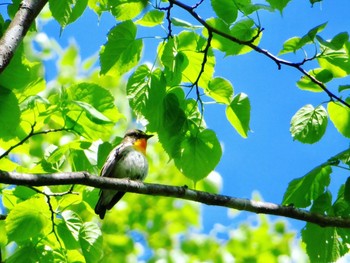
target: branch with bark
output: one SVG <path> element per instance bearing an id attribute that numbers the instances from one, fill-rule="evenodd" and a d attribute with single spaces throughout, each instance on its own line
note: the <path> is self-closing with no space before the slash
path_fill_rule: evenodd
<path id="1" fill-rule="evenodd" d="M 48 0 L 23 0 L 20 5 L 18 10 L 14 17 L 9 26 L 4 33 L 0 40 L 0 73 L 5 69 L 10 62 L 17 48 L 20 44 L 27 33 L 31 25 L 46 4 Z"/>
<path id="2" fill-rule="evenodd" d="M 210 205 L 218 206 L 256 213 L 268 214 L 286 217 L 312 223 L 325 227 L 333 227 L 350 228 L 350 219 L 335 217 L 314 213 L 301 209 L 296 208 L 292 206 L 284 206 L 272 203 L 232 197 L 225 195 L 216 194 L 190 189 L 186 186 L 174 186 L 145 183 L 138 181 L 134 181 L 126 179 L 119 179 L 95 176 L 85 172 L 53 173 L 55 174 L 25 174 L 21 173 L 0 171 L 0 183 L 15 185 L 36 186 L 65 185 L 77 184 L 99 188 L 116 190 L 121 191 L 154 196 L 160 196 L 177 198 Z"/>

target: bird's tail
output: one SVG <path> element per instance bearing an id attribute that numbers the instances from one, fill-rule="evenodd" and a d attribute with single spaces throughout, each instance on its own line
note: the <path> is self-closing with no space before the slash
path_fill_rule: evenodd
<path id="1" fill-rule="evenodd" d="M 125 192 L 121 192 L 119 191 L 110 199 L 110 198 L 107 199 L 108 196 L 105 192 L 101 192 L 101 194 L 97 203 L 95 207 L 95 213 L 99 215 L 100 219 L 104 219 L 105 214 L 107 210 L 109 210 L 124 196 Z"/>
<path id="2" fill-rule="evenodd" d="M 102 194 L 99 198 L 99 199 L 95 207 L 95 213 L 99 215 L 100 219 L 103 219 L 105 215 L 107 209 L 105 205 L 101 202 L 103 201 Z"/>

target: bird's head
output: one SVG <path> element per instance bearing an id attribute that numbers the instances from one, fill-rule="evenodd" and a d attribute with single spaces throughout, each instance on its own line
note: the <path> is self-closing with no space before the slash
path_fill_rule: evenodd
<path id="1" fill-rule="evenodd" d="M 133 129 L 126 132 L 126 133 L 123 140 L 131 142 L 135 148 L 136 148 L 145 154 L 147 145 L 147 140 L 153 136 L 154 135 L 149 135 L 142 131 L 137 129 Z"/>

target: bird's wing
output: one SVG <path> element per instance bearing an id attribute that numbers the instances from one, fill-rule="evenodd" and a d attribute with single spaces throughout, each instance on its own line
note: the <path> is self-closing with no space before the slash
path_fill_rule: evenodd
<path id="1" fill-rule="evenodd" d="M 100 175 L 106 177 L 113 177 L 115 176 L 113 172 L 116 166 L 116 164 L 121 158 L 122 157 L 120 153 L 121 153 L 122 149 L 125 148 L 123 145 L 119 145 L 113 149 L 108 156 L 106 161 L 101 170 Z"/>

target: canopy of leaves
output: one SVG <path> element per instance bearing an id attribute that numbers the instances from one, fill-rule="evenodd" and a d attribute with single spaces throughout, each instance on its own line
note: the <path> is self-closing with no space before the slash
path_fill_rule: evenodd
<path id="1" fill-rule="evenodd" d="M 99 17 L 108 12 L 117 22 L 106 34 L 106 40 L 91 58 L 81 62 L 78 47 L 73 44 L 64 49 L 34 26 L 16 51 L 10 63 L 0 75 L 0 170 L 36 173 L 49 173 L 65 171 L 86 171 L 97 174 L 111 149 L 120 142 L 124 131 L 133 121 L 144 124 L 148 132 L 156 134 L 160 145 L 150 141 L 150 181 L 179 185 L 195 185 L 200 190 L 220 192 L 221 176 L 214 172 L 222 157 L 223 149 L 214 127 L 207 128 L 204 114 L 211 102 L 224 106 L 227 122 L 242 138 L 249 138 L 252 104 L 249 96 L 215 71 L 218 61 L 224 56 L 243 56 L 251 52 L 257 52 L 275 61 L 279 67 L 284 65 L 297 69 L 302 75 L 296 85 L 304 92 L 318 92 L 329 97 L 327 107 L 308 104 L 297 110 L 290 123 L 291 136 L 295 141 L 311 144 L 321 141 L 327 129 L 329 119 L 343 137 L 350 137 L 349 99 L 344 95 L 350 87 L 347 83 L 337 84 L 339 96 L 328 87 L 350 75 L 350 45 L 348 32 L 341 32 L 326 40 L 321 34 L 328 24 L 323 22 L 300 36 L 293 36 L 284 42 L 279 55 L 299 54 L 314 47 L 316 55 L 294 63 L 273 55 L 259 46 L 263 37 L 261 21 L 256 14 L 271 12 L 283 13 L 291 0 L 267 0 L 257 4 L 250 0 L 210 0 L 206 7 L 210 9 L 212 17 L 202 18 L 200 11 L 203 0 L 191 7 L 186 1 L 104 0 L 49 0 L 38 21 L 56 20 L 61 28 L 61 33 L 90 9 Z M 7 262 L 127 262 L 140 260 L 179 262 L 197 262 L 210 261 L 217 262 L 238 261 L 277 262 L 280 256 L 291 257 L 291 241 L 294 237 L 283 222 L 270 222 L 262 215 L 255 226 L 244 224 L 208 235 L 201 232 L 201 210 L 198 204 L 166 198 L 146 197 L 128 194 L 106 217 L 102 224 L 98 223 L 93 209 L 98 197 L 98 189 L 80 186 L 57 186 L 30 188 L 22 186 L 1 185 L 0 192 L 4 209 L 7 215 L 5 220 L 0 220 L 0 244 Z M 307 209 L 323 215 L 347 218 L 350 212 L 350 185 L 348 178 L 340 188 L 334 201 L 328 188 L 332 181 L 334 166 L 344 165 L 348 169 L 350 162 L 349 150 L 345 150 L 302 176 L 291 181 L 284 195 L 283 204 Z M 348 252 L 350 242 L 348 230 L 336 228 L 322 228 L 308 223 L 301 233 L 311 262 L 334 261 Z M 1 36 L 10 24 L 6 19 L 13 19 L 20 5 L 18 0 L 8 6 L 8 14 L 0 17 Z M 46 77 L 47 61 L 57 56 L 57 74 L 52 81 Z M 143 61 L 144 52 L 154 53 L 154 61 Z M 188 16 L 174 17 L 178 10 L 186 11 Z M 149 48 L 149 37 L 156 48 Z M 322 0 L 309 0 L 313 4 Z"/>

